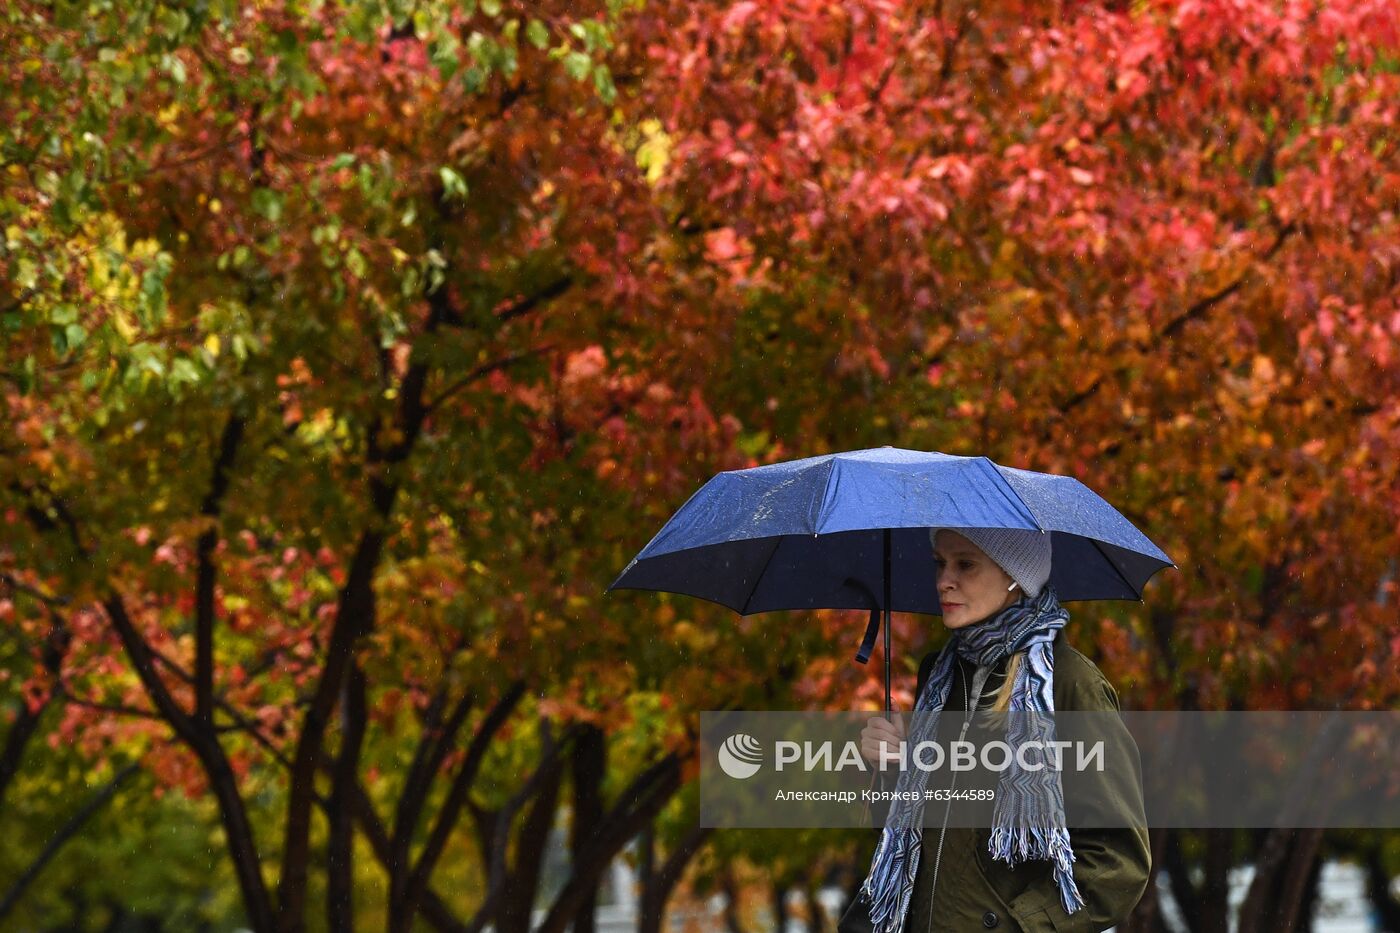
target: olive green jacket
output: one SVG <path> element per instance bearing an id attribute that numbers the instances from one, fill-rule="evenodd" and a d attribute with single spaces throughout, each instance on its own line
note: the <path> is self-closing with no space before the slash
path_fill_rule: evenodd
<path id="1" fill-rule="evenodd" d="M 1075 860 L 1072 873 L 1086 906 L 1068 915 L 1061 905 L 1048 860 L 1027 861 L 1011 868 L 988 853 L 989 829 L 926 826 L 904 933 L 950 933 L 985 929 L 1047 933 L 1101 931 L 1126 920 L 1147 886 L 1151 861 L 1146 828 L 1069 829 Z M 1053 697 L 1056 710 L 1119 710 L 1118 695 L 1094 662 L 1068 644 L 1062 632 L 1053 647 L 1054 680 Z M 1105 799 L 1095 805 L 1123 815 L 1122 826 L 1146 827 L 1137 750 L 1124 726 L 1122 734 L 1106 744 L 1108 753 Z M 838 933 L 872 933 L 867 903 L 857 896 L 838 924 Z M 970 683 L 975 668 L 959 658 L 946 710 L 964 711 L 965 683 Z M 920 665 L 916 696 L 921 692 L 938 653 L 927 654 Z M 935 891 L 933 866 L 940 833 L 945 833 L 938 865 Z M 984 688 L 983 704 L 989 703 L 992 686 Z M 883 825 L 884 812 L 872 810 L 878 824 Z"/>

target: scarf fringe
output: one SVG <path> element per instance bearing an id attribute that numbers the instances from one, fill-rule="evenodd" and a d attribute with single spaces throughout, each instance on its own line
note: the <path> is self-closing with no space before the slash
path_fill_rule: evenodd
<path id="1" fill-rule="evenodd" d="M 988 849 L 992 857 L 1012 865 L 1032 859 L 1050 859 L 1054 864 L 1054 875 L 1063 908 L 1067 914 L 1073 914 L 1084 906 L 1083 898 L 1073 878 L 1072 865 L 1076 859 L 1070 845 L 1067 830 L 1056 827 L 998 827 L 992 831 Z"/>
<path id="2" fill-rule="evenodd" d="M 918 841 L 922 834 L 917 830 L 897 830 L 886 827 L 883 832 L 862 890 L 870 906 L 870 917 L 875 933 L 900 933 L 914 885 L 914 877 L 917 867 Z M 904 834 L 905 840 L 896 840 L 896 834 Z"/>

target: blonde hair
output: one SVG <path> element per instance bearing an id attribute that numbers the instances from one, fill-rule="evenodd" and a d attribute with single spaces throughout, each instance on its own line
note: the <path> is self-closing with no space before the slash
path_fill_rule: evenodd
<path id="1" fill-rule="evenodd" d="M 999 689 L 991 711 L 1002 713 L 1008 711 L 1016 677 L 1025 652 L 1015 652 L 1009 659 L 1005 679 Z"/>

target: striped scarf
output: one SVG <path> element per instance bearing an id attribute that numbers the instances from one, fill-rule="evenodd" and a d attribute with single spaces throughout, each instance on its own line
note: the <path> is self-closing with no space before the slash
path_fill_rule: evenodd
<path id="1" fill-rule="evenodd" d="M 916 704 L 914 729 L 906 738 L 907 749 L 934 738 L 939 712 L 944 708 L 951 689 L 955 655 L 987 668 L 1019 651 L 1027 652 L 1012 685 L 1010 712 L 1053 712 L 1053 666 L 1051 650 L 1056 634 L 1070 617 L 1048 583 L 1035 598 L 1027 595 L 985 621 L 954 631 L 949 650 L 942 651 Z M 1029 765 L 1041 764 L 1040 770 L 1022 770 L 1015 754 L 998 782 L 989 849 L 991 856 L 1012 865 L 1030 859 L 1051 859 L 1054 864 L 1054 877 L 1065 912 L 1072 914 L 1084 905 L 1070 868 L 1075 859 L 1065 825 L 1062 788 L 1058 771 L 1046 765 L 1044 753 L 1033 755 L 1034 747 L 1025 750 Z M 921 845 L 924 792 L 930 772 L 917 766 L 901 770 L 894 799 L 861 894 L 870 906 L 870 916 L 875 933 L 901 933 L 914 887 Z M 1053 723 L 1048 716 L 1009 716 L 1007 740 L 1014 749 L 1031 740 L 1046 742 L 1054 739 Z M 902 800 L 905 791 L 918 791 L 913 800 Z"/>

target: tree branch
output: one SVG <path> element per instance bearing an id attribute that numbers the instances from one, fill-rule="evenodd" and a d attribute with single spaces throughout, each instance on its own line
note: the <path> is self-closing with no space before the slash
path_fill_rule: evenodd
<path id="1" fill-rule="evenodd" d="M 468 748 L 466 756 L 454 779 L 423 849 L 413 867 L 409 869 L 403 905 L 410 912 L 427 886 L 437 862 L 460 815 L 490 742 L 506 721 L 524 695 L 525 685 L 523 680 L 516 680 L 508 686 L 478 727 Z M 528 782 L 525 790 L 532 790 L 532 785 Z"/>
<path id="2" fill-rule="evenodd" d="M 1172 339 L 1187 324 L 1201 317 L 1242 288 L 1248 276 L 1247 271 L 1228 285 L 1199 299 L 1169 322 L 1149 340 L 1137 346 L 1143 354 L 1150 354 Z M 1056 406 L 1061 417 L 1070 413 L 1098 392 L 1104 382 L 1104 375 L 1100 374 L 1084 389 L 1071 396 Z M 1267 262 L 1275 256 L 1284 243 L 1298 228 L 1296 223 L 1289 223 L 1280 229 L 1275 240 L 1257 261 Z"/>
<path id="3" fill-rule="evenodd" d="M 654 817 L 681 786 L 680 756 L 674 751 L 665 755 L 637 777 L 599 824 L 600 830 L 586 848 L 583 856 L 575 862 L 570 876 L 535 933 L 563 933 L 569 919 L 596 886 L 599 877 L 626 842 Z"/>
<path id="4" fill-rule="evenodd" d="M 92 816 L 109 803 L 123 783 L 138 771 L 138 764 L 132 763 L 123 767 L 100 789 L 89 796 L 83 804 L 49 840 L 40 854 L 14 882 L 0 899 L 0 920 L 4 919 L 14 908 L 26 890 L 68 841 L 72 839 Z"/>
<path id="5" fill-rule="evenodd" d="M 4 747 L 0 751 L 0 802 L 18 771 L 25 749 L 37 730 L 40 720 L 51 702 L 54 692 L 50 694 L 38 708 L 32 710 L 27 702 L 21 703 L 19 712 L 6 737 Z M 71 637 L 61 616 L 50 612 L 51 623 L 41 656 L 41 664 L 55 682 L 61 686 L 61 667 L 71 642 Z"/>
<path id="6" fill-rule="evenodd" d="M 545 302 L 565 293 L 574 285 L 574 279 L 569 276 L 564 276 L 552 283 L 536 294 L 523 298 L 519 301 L 505 308 L 495 312 L 496 319 L 500 324 L 529 313 Z"/>
<path id="7" fill-rule="evenodd" d="M 213 631 L 215 620 L 215 595 L 216 573 L 213 557 L 219 538 L 217 522 L 229 484 L 230 471 L 246 425 L 244 419 L 236 414 L 227 418 L 219 443 L 219 449 L 213 467 L 208 491 L 201 505 L 200 514 L 209 523 L 196 542 L 196 611 L 195 718 L 203 726 L 211 725 L 213 706 Z"/>
<path id="8" fill-rule="evenodd" d="M 475 702 L 475 694 L 469 691 L 455 704 L 444 725 L 440 720 L 440 714 L 446 699 L 446 687 L 434 697 L 430 705 L 422 736 L 409 769 L 396 811 L 390 849 L 391 902 L 395 902 L 398 909 L 404 909 L 411 866 L 411 845 L 432 783 Z"/>
<path id="9" fill-rule="evenodd" d="M 429 412 L 434 411 L 451 397 L 477 380 L 495 371 L 503 369 L 521 360 L 546 353 L 556 348 L 556 344 L 547 344 L 528 350 L 510 354 L 487 363 L 475 367 L 466 374 L 450 384 L 437 394 L 426 406 Z"/>

